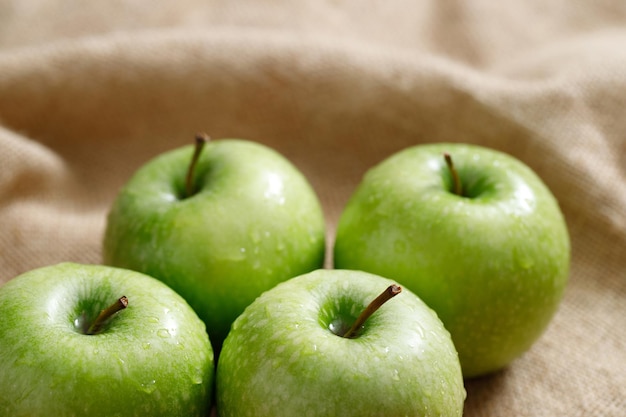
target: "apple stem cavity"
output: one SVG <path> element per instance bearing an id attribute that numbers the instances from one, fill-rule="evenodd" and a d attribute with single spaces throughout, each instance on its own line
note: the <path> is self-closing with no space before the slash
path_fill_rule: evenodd
<path id="1" fill-rule="evenodd" d="M 194 152 L 191 159 L 187 172 L 185 184 L 185 199 L 195 194 L 195 185 L 193 179 L 196 166 L 203 149 L 206 144 L 210 139 L 208 135 L 204 133 L 198 133 L 195 138 L 195 145 Z"/>
<path id="2" fill-rule="evenodd" d="M 348 331 L 341 336 L 345 338 L 354 338 L 358 335 L 358 331 L 369 318 L 384 304 L 392 298 L 399 294 L 402 290 L 402 288 L 396 284 L 392 284 L 369 304 L 362 312 Z"/>
<path id="3" fill-rule="evenodd" d="M 444 158 L 452 177 L 453 183 L 453 193 L 461 197 L 463 194 L 462 184 L 460 178 L 452 160 L 452 156 L 448 153 L 444 153 Z"/>
<path id="4" fill-rule="evenodd" d="M 105 309 L 101 311 L 98 316 L 88 329 L 86 333 L 88 335 L 94 335 L 99 333 L 105 323 L 115 314 L 120 311 L 124 309 L 128 306 L 128 299 L 126 296 L 122 296 L 114 303 Z"/>

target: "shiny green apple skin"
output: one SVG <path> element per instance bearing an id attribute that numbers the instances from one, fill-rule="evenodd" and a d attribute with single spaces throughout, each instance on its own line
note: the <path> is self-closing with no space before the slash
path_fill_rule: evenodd
<path id="1" fill-rule="evenodd" d="M 338 223 L 334 253 L 334 265 L 339 268 L 360 269 L 388 277 L 409 288 L 435 310 L 451 334 L 459 354 L 464 374 L 468 378 L 499 370 L 527 350 L 544 331 L 558 307 L 568 279 L 570 256 L 570 243 L 567 227 L 557 202 L 540 178 L 523 163 L 506 154 L 482 147 L 462 144 L 432 144 L 410 147 L 386 159 L 368 172 L 347 204 Z M 444 160 L 444 152 L 451 155 L 465 191 L 464 196 L 454 195 L 452 176 Z"/>
<path id="2" fill-rule="evenodd" d="M 344 338 L 332 332 L 331 327 L 350 327 L 361 311 L 394 281 L 359 271 L 335 270 L 318 270 L 289 280 L 264 293 L 238 318 L 225 342 L 218 364 L 216 389 L 217 407 L 220 417 L 327 416 L 357 417 L 438 416 L 453 417 L 462 415 L 465 393 L 458 356 L 450 337 L 435 313 L 410 291 L 405 290 L 390 300 L 372 315 L 356 338 Z"/>
<path id="3" fill-rule="evenodd" d="M 208 142 L 196 166 L 195 182 L 197 193 L 189 197 L 183 197 L 184 181 L 193 150 L 187 146 L 167 152 L 153 159 L 139 169 L 120 192 L 109 214 L 104 242 L 104 263 L 136 270 L 162 280 L 185 298 L 206 324 L 214 348 L 218 351 L 233 321 L 258 295 L 282 281 L 323 266 L 325 253 L 325 224 L 321 206 L 314 191 L 303 175 L 286 158 L 266 146 L 246 140 L 224 139 Z"/>
<path id="4" fill-rule="evenodd" d="M 214 356 L 204 325 L 191 308 L 179 295 L 157 280 L 135 272 L 102 266 L 64 263 L 32 270 L 15 278 L 0 288 L 0 415 L 13 417 L 68 416 L 112 417 L 151 416 L 185 417 L 206 416 L 210 408 L 214 374 Z M 114 315 L 97 334 L 87 335 L 82 330 L 81 320 L 90 320 L 124 294 L 128 299 L 128 307 Z"/>

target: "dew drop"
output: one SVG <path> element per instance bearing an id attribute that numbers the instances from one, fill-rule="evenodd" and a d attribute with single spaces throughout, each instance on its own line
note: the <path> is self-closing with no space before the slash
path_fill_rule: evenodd
<path id="1" fill-rule="evenodd" d="M 141 384 L 141 390 L 146 393 L 151 394 L 156 390 L 156 382 L 155 380 L 151 380 L 149 381 Z"/>
<path id="2" fill-rule="evenodd" d="M 424 330 L 421 325 L 418 325 L 416 328 L 416 332 L 417 332 L 421 340 L 422 339 L 425 337 L 424 332 Z"/>
<path id="3" fill-rule="evenodd" d="M 524 269 L 529 269 L 533 267 L 534 265 L 534 261 L 531 257 L 526 254 L 521 250 L 514 249 L 514 258 L 519 267 L 523 268 Z"/>
<path id="4" fill-rule="evenodd" d="M 400 379 L 399 375 L 399 371 L 397 369 L 393 369 L 392 374 L 392 379 L 395 381 L 399 381 Z"/>
<path id="5" fill-rule="evenodd" d="M 157 335 L 162 338 L 166 338 L 171 337 L 171 336 L 170 332 L 166 329 L 160 329 L 157 331 Z"/>
<path id="6" fill-rule="evenodd" d="M 228 253 L 224 254 L 224 258 L 232 262 L 239 262 L 245 260 L 247 255 L 246 254 L 247 251 L 245 247 L 241 247 L 239 248 L 233 248 L 228 251 Z"/>
<path id="7" fill-rule="evenodd" d="M 196 367 L 195 373 L 192 375 L 191 382 L 196 385 L 202 384 L 204 379 L 203 378 L 203 373 L 201 369 L 197 368 Z"/>
<path id="8" fill-rule="evenodd" d="M 75 329 L 80 330 L 84 328 L 83 323 L 85 321 L 81 318 L 83 317 L 79 317 L 74 320 L 74 325 Z"/>

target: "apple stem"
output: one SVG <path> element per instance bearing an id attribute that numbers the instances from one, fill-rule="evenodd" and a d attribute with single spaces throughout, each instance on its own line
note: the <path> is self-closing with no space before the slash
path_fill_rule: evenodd
<path id="1" fill-rule="evenodd" d="M 108 320 L 116 313 L 124 309 L 128 306 L 128 300 L 126 296 L 122 296 L 114 303 L 105 309 L 101 311 L 98 316 L 89 328 L 86 333 L 88 335 L 93 335 L 98 333 L 107 320 Z"/>
<path id="2" fill-rule="evenodd" d="M 444 153 L 444 158 L 450 172 L 452 176 L 453 182 L 453 191 L 455 195 L 461 196 L 463 195 L 462 184 L 460 178 L 456 169 L 453 163 L 451 155 L 448 153 Z"/>
<path id="3" fill-rule="evenodd" d="M 188 169 L 186 179 L 185 197 L 190 197 L 195 193 L 195 189 L 193 180 L 195 168 L 196 166 L 202 151 L 205 145 L 210 139 L 205 133 L 198 133 L 195 138 L 195 145 L 194 152 L 191 159 Z"/>
<path id="4" fill-rule="evenodd" d="M 375 312 L 385 303 L 397 295 L 402 291 L 401 287 L 395 284 L 392 284 L 368 305 L 359 316 L 352 326 L 342 337 L 348 338 L 352 338 L 356 337 L 358 331 L 369 318 Z"/>

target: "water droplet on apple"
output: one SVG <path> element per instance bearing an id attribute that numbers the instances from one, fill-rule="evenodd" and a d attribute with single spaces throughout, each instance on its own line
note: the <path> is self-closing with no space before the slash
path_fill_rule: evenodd
<path id="1" fill-rule="evenodd" d="M 142 344 L 142 348 L 145 350 L 147 350 L 151 348 L 151 344 L 150 342 L 146 342 Z"/>
<path id="2" fill-rule="evenodd" d="M 392 379 L 396 381 L 400 381 L 399 372 L 397 369 L 393 369 L 392 374 Z"/>
<path id="3" fill-rule="evenodd" d="M 238 248 L 229 248 L 224 255 L 224 259 L 233 262 L 237 262 L 242 261 L 246 259 L 246 253 L 247 251 L 245 247 L 240 247 Z"/>
<path id="4" fill-rule="evenodd" d="M 426 352 L 427 351 L 423 348 L 420 348 L 418 351 L 418 358 L 422 359 L 424 356 Z"/>
<path id="5" fill-rule="evenodd" d="M 523 259 L 518 259 L 518 263 L 522 268 L 526 269 L 530 269 L 534 265 L 534 261 L 530 258 L 521 258 Z"/>
<path id="6" fill-rule="evenodd" d="M 157 335 L 162 338 L 166 338 L 171 337 L 171 336 L 170 332 L 166 329 L 162 328 L 164 329 L 160 329 L 157 331 Z"/>
<path id="7" fill-rule="evenodd" d="M 147 318 L 147 321 L 151 323 L 157 323 L 159 322 L 159 318 L 154 316 L 151 316 Z"/>
<path id="8" fill-rule="evenodd" d="M 192 383 L 198 385 L 203 383 L 203 374 L 201 369 L 196 367 L 195 372 L 192 376 L 191 381 Z"/>
<path id="9" fill-rule="evenodd" d="M 74 325 L 75 329 L 79 329 L 77 330 L 83 329 L 83 321 L 82 317 L 79 317 L 74 320 Z"/>
<path id="10" fill-rule="evenodd" d="M 419 339 L 424 339 L 425 336 L 423 327 L 418 323 L 416 327 L 415 326 L 415 330 Z M 417 343 L 420 343 L 418 340 Z"/>
<path id="11" fill-rule="evenodd" d="M 341 335 L 345 333 L 348 330 L 342 320 L 338 319 L 334 319 L 328 326 L 328 329 L 333 333 L 337 335 Z"/>
<path id="12" fill-rule="evenodd" d="M 141 390 L 149 394 L 152 394 L 156 389 L 156 382 L 155 380 L 151 380 L 149 381 L 141 384 Z"/>
<path id="13" fill-rule="evenodd" d="M 532 257 L 528 256 L 522 251 L 515 249 L 514 252 L 514 258 L 516 262 L 521 268 L 525 269 L 529 269 L 533 267 L 534 265 L 534 261 Z"/>

